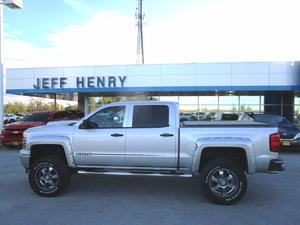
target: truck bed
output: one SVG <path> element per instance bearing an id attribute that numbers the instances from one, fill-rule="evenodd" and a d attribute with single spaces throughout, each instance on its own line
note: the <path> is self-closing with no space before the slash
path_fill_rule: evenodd
<path id="1" fill-rule="evenodd" d="M 182 128 L 187 127 L 228 127 L 273 127 L 272 125 L 263 123 L 247 121 L 184 121 L 186 122 L 182 122 L 181 125 Z"/>

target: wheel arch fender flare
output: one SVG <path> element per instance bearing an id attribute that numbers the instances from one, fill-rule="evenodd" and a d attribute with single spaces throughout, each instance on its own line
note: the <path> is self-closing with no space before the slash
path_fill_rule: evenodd
<path id="1" fill-rule="evenodd" d="M 192 167 L 192 172 L 194 173 L 198 173 L 199 171 L 201 158 L 203 153 L 207 148 L 211 149 L 212 152 L 214 148 L 224 148 L 224 152 L 227 149 L 242 149 L 245 151 L 247 163 L 248 171 L 249 175 L 250 174 L 254 173 L 256 169 L 255 160 L 255 155 L 253 149 L 254 148 L 253 143 L 250 138 L 199 138 L 196 142 L 196 147 L 193 154 Z"/>
<path id="2" fill-rule="evenodd" d="M 40 145 L 56 145 L 61 146 L 64 152 L 65 156 L 68 166 L 73 168 L 75 167 L 75 163 L 73 155 L 72 146 L 72 144 L 70 138 L 65 136 L 36 136 L 38 137 L 34 137 L 30 138 L 30 140 L 27 144 L 27 148 L 30 149 L 32 149 L 32 147 Z"/>

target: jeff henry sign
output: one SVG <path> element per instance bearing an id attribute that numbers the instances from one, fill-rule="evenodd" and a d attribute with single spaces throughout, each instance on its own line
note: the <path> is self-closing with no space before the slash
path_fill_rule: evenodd
<path id="1" fill-rule="evenodd" d="M 75 79 L 76 87 L 79 88 L 111 88 L 124 87 L 127 77 L 125 76 L 90 76 L 86 77 L 74 77 L 71 79 Z M 36 83 L 32 86 L 36 89 L 48 89 L 63 88 L 67 85 L 70 78 L 66 77 L 54 77 L 50 78 L 36 78 Z"/>

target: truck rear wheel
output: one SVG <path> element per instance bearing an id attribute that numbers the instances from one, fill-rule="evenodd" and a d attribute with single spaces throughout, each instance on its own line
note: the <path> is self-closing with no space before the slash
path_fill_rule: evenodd
<path id="1" fill-rule="evenodd" d="M 33 191 L 41 196 L 50 197 L 56 196 L 66 189 L 66 188 L 70 182 L 70 170 L 66 163 L 62 159 L 57 156 L 48 156 L 38 160 L 38 161 L 34 163 L 29 172 L 29 182 Z"/>
<path id="2" fill-rule="evenodd" d="M 227 205 L 233 204 L 239 200 L 243 197 L 246 191 L 247 187 L 247 180 L 243 170 L 238 164 L 230 160 L 226 159 L 216 159 L 207 163 L 202 170 L 200 174 L 203 193 L 209 200 L 218 204 Z"/>

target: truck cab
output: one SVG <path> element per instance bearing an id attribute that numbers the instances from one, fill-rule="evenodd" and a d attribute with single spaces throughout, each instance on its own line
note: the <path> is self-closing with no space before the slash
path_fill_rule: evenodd
<path id="1" fill-rule="evenodd" d="M 88 116 L 74 131 L 72 139 L 74 150 L 74 157 L 75 163 L 82 166 L 87 165 L 104 165 L 128 167 L 151 167 L 177 169 L 176 161 L 178 142 L 178 135 L 179 117 L 176 104 L 160 103 L 153 102 L 150 106 L 143 103 L 128 103 L 114 103 L 99 109 L 98 111 Z M 91 159 L 91 155 L 96 156 Z"/>

